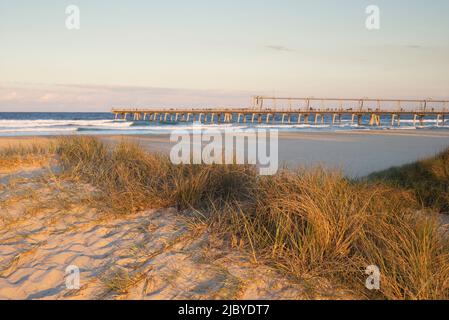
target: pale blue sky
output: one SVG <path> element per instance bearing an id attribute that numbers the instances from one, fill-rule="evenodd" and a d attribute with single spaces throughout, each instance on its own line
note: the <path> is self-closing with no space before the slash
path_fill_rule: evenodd
<path id="1" fill-rule="evenodd" d="M 12 110 L 108 110 L 113 105 L 159 106 L 164 105 L 247 105 L 251 94 L 266 94 L 304 96 L 449 98 L 449 0 L 443 0 L 381 0 L 338 0 L 202 1 L 146 1 L 44 0 L 38 1 L 0 0 L 0 111 Z M 81 30 L 70 31 L 65 28 L 65 7 L 71 4 L 79 5 L 81 13 Z M 365 28 L 366 8 L 370 3 L 380 7 L 381 30 L 370 31 Z"/>

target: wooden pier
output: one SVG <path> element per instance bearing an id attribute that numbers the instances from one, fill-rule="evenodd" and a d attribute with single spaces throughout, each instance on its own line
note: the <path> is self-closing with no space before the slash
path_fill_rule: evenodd
<path id="1" fill-rule="evenodd" d="M 115 119 L 171 123 L 198 121 L 204 123 L 253 123 L 306 124 L 316 125 L 324 124 L 326 117 L 332 125 L 342 124 L 342 117 L 351 118 L 351 124 L 361 125 L 365 119 L 370 126 L 388 125 L 393 126 L 401 126 L 401 119 L 407 117 L 413 120 L 413 126 L 423 126 L 425 119 L 433 120 L 437 126 L 444 126 L 446 119 L 449 119 L 448 100 L 417 100 L 375 99 L 364 98 L 359 99 L 323 98 L 291 98 L 255 96 L 252 100 L 252 106 L 245 108 L 226 108 L 222 107 L 212 108 L 113 108 L 111 112 L 115 114 Z"/>

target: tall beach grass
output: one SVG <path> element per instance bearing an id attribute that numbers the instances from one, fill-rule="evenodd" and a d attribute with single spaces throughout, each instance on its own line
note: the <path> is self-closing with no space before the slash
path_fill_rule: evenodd
<path id="1" fill-rule="evenodd" d="M 414 192 L 416 197 L 424 206 L 433 208 L 443 213 L 449 214 L 449 150 L 446 150 L 433 157 L 410 164 L 399 167 L 390 168 L 390 169 L 375 173 L 368 177 L 373 180 L 383 181 L 388 184 L 396 187 L 400 187 L 408 189 Z"/>
<path id="2" fill-rule="evenodd" d="M 318 276 L 330 278 L 363 296 L 371 298 L 404 299 L 449 299 L 449 240 L 442 230 L 437 212 L 412 191 L 388 183 L 376 181 L 350 181 L 338 172 L 320 168 L 293 171 L 282 170 L 274 176 L 262 177 L 257 175 L 254 167 L 243 165 L 173 165 L 167 157 L 144 152 L 137 144 L 121 143 L 111 149 L 95 138 L 87 137 L 69 137 L 59 139 L 57 153 L 62 167 L 67 175 L 93 184 L 103 192 L 103 200 L 111 211 L 128 214 L 147 208 L 175 206 L 181 211 L 197 212 L 199 218 L 207 222 L 211 231 L 232 242 L 237 241 L 254 256 L 254 260 L 273 265 L 293 277 Z M 379 266 L 381 274 L 381 287 L 379 291 L 368 291 L 365 287 L 365 269 L 371 265 Z M 447 157 L 442 159 L 447 167 Z"/>

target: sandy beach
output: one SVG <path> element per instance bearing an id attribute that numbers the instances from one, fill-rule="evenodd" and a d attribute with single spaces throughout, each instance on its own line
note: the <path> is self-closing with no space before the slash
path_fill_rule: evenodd
<path id="1" fill-rule="evenodd" d="M 0 170 L 0 299 L 352 299 L 360 296 L 324 277 L 310 277 L 304 273 L 304 280 L 293 279 L 262 261 L 255 261 L 251 254 L 241 250 L 242 243 L 229 243 L 209 232 L 205 223 L 193 223 L 188 214 L 181 214 L 174 208 L 152 208 L 128 215 L 108 213 L 96 200 L 97 189 L 91 185 L 62 176 L 57 162 L 51 159 L 44 163 L 17 164 Z M 299 165 L 316 165 L 319 159 L 330 167 L 342 164 L 342 169 L 355 168 L 366 173 L 413 161 L 421 157 L 430 156 L 449 144 L 449 133 L 430 131 L 418 136 L 416 132 L 391 132 L 294 133 L 281 133 L 280 138 L 280 157 L 284 161 Z M 133 136 L 98 136 L 100 140 L 111 146 L 121 141 L 132 141 L 152 152 L 168 153 L 170 149 L 169 135 L 150 136 L 137 135 Z M 55 141 L 55 137 L 17 138 L 0 138 L 0 148 Z M 67 266 L 79 267 L 81 287 L 75 290 L 68 290 L 66 286 Z"/>
<path id="2" fill-rule="evenodd" d="M 307 285 L 292 281 L 272 268 L 254 261 L 251 256 L 242 253 L 237 242 L 231 247 L 208 232 L 205 225 L 195 224 L 172 208 L 162 209 L 156 208 L 125 216 L 105 213 L 102 209 L 94 205 L 95 188 L 87 184 L 68 180 L 59 175 L 59 168 L 51 161 L 43 165 L 22 165 L 0 171 L 0 299 L 309 299 L 350 298 L 351 294 L 336 288 L 326 280 L 310 280 Z M 76 265 L 80 271 L 80 289 L 68 290 L 66 286 L 66 267 Z M 20 144 L 49 142 L 54 138 L 0 138 L 0 148 Z M 156 138 L 143 139 L 147 141 L 162 142 Z"/>

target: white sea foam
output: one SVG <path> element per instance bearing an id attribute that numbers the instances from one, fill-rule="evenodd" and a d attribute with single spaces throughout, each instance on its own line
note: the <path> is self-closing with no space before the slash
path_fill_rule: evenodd
<path id="1" fill-rule="evenodd" d="M 390 127 L 388 121 L 383 121 L 381 127 L 371 127 L 364 123 L 360 125 L 351 123 L 351 120 L 345 119 L 339 124 L 332 125 L 328 120 L 324 123 L 315 124 L 312 122 L 308 124 L 288 123 L 232 123 L 208 123 L 204 124 L 194 123 L 164 123 L 136 122 L 120 120 L 110 120 L 106 119 L 94 120 L 85 119 L 77 120 L 66 120 L 62 119 L 54 120 L 18 120 L 0 119 L 0 135 L 8 135 L 69 134 L 73 133 L 90 134 L 94 133 L 97 134 L 135 134 L 139 133 L 146 134 L 168 133 L 176 129 L 192 130 L 201 128 L 206 129 L 215 128 L 221 130 L 238 130 L 252 128 L 277 129 L 287 131 L 321 131 L 350 130 L 354 129 L 363 130 L 380 130 L 384 129 L 407 130 L 415 129 L 412 119 L 405 119 L 401 120 L 402 127 Z M 424 119 L 425 127 L 436 127 L 436 121 L 432 119 Z M 415 123 L 419 126 L 420 122 Z"/>
<path id="2" fill-rule="evenodd" d="M 2 119 L 4 120 L 0 120 L 0 128 L 32 128 L 47 127 L 70 126 L 76 126 L 81 127 L 85 126 L 102 127 L 111 127 L 115 128 L 124 127 L 128 127 L 132 125 L 132 122 L 117 121 L 109 120 L 8 120 Z"/>
<path id="3" fill-rule="evenodd" d="M 10 133 L 29 132 L 33 132 L 37 133 L 41 132 L 45 132 L 48 130 L 42 130 L 42 128 L 22 128 L 18 129 L 0 129 L 0 133 Z M 79 129 L 75 128 L 53 128 L 50 130 L 47 131 L 56 132 L 75 132 Z"/>

